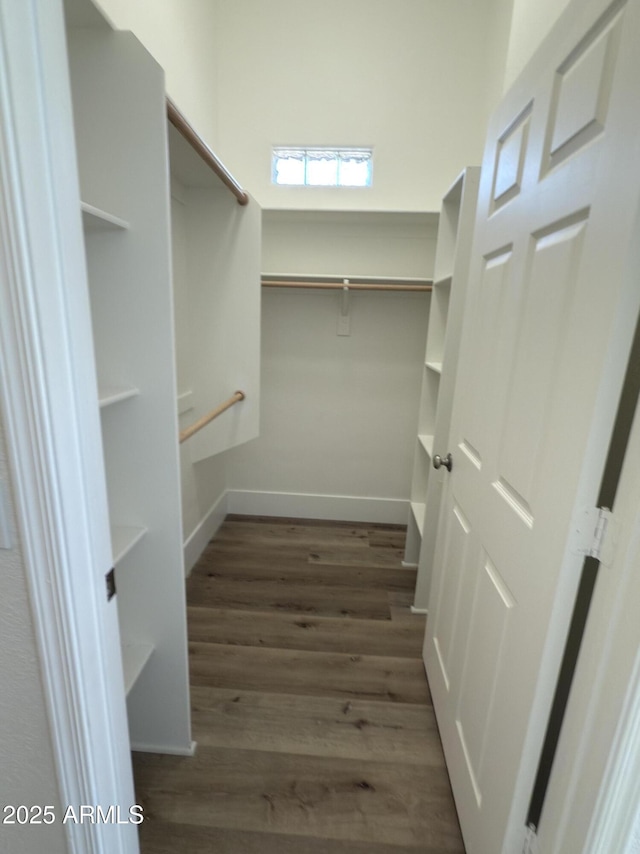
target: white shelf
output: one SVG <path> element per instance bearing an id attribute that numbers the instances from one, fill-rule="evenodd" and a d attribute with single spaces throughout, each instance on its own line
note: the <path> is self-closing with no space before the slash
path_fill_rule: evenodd
<path id="1" fill-rule="evenodd" d="M 434 435 L 420 434 L 418 437 L 420 444 L 423 448 L 428 456 L 432 459 L 433 453 Z"/>
<path id="2" fill-rule="evenodd" d="M 141 391 L 136 387 L 104 387 L 99 387 L 98 395 L 100 408 L 104 408 L 116 403 L 139 395 Z"/>
<path id="3" fill-rule="evenodd" d="M 147 529 L 139 527 L 111 526 L 111 538 L 113 561 L 114 565 L 118 564 L 142 538 L 147 533 Z"/>
<path id="4" fill-rule="evenodd" d="M 435 373 L 440 375 L 442 373 L 443 363 L 434 361 L 427 361 L 425 364 L 428 369 Z"/>
<path id="5" fill-rule="evenodd" d="M 440 278 L 433 282 L 433 288 L 449 288 L 451 287 L 453 276 L 450 274 Z"/>
<path id="6" fill-rule="evenodd" d="M 177 406 L 178 416 L 194 409 L 193 400 L 193 390 L 188 390 L 177 395 Z"/>
<path id="7" fill-rule="evenodd" d="M 129 223 L 121 218 L 100 209 L 85 202 L 81 202 L 81 209 L 84 229 L 88 232 L 124 230 L 129 229 Z"/>
<path id="8" fill-rule="evenodd" d="M 122 649 L 122 655 L 125 689 L 125 694 L 128 695 L 136 683 L 154 650 L 154 646 L 150 644 L 136 643 L 138 644 L 123 644 Z"/>
<path id="9" fill-rule="evenodd" d="M 425 510 L 425 503 L 415 502 L 411 502 L 411 509 L 413 513 L 414 518 L 421 537 L 423 533 Z"/>

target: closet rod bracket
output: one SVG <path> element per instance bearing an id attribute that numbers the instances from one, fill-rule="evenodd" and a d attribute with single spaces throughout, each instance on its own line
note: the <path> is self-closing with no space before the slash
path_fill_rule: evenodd
<path id="1" fill-rule="evenodd" d="M 343 281 L 341 296 L 340 311 L 338 316 L 337 331 L 337 336 L 350 336 L 350 296 L 349 279 L 345 278 Z"/>

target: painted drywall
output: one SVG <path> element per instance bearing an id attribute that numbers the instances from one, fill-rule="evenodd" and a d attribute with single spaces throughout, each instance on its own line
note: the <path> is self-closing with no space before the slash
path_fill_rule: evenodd
<path id="1" fill-rule="evenodd" d="M 190 122 L 214 149 L 218 143 L 217 80 L 217 11 L 216 0 L 165 0 L 161 3 L 152 0 L 94 0 L 115 28 L 132 31 L 165 70 L 167 92 Z"/>
<path id="2" fill-rule="evenodd" d="M 21 551 L 10 484 L 2 420 L 0 412 L 0 499 L 9 530 L 11 548 L 0 548 L 0 572 L 3 588 L 0 604 L 0 719 L 2 723 L 2 739 L 0 743 L 0 805 L 3 819 L 8 815 L 4 810 L 6 805 L 52 805 L 58 819 L 64 814 L 60 802 L 50 734 L 42 686 L 42 677 L 28 597 L 23 557 Z M 65 854 L 68 850 L 63 824 L 59 820 L 52 825 L 3 824 L 0 830 L 0 850 L 17 854 L 31 854 L 42 851 L 52 854 Z"/>
<path id="3" fill-rule="evenodd" d="M 513 7 L 504 80 L 504 90 L 508 89 L 567 6 L 571 0 L 513 0 Z"/>
<path id="4" fill-rule="evenodd" d="M 490 106 L 489 115 L 498 105 L 504 92 L 508 53 L 513 22 L 514 0 L 494 0 L 492 32 L 488 35 L 485 52 L 489 78 L 497 84 L 493 89 L 490 98 Z M 481 165 L 479 160 L 477 165 Z"/>
<path id="5" fill-rule="evenodd" d="M 185 189 L 177 182 L 173 180 L 171 201 L 172 221 L 172 239 L 177 385 L 180 417 L 180 429 L 186 428 L 193 420 L 193 415 L 188 406 L 189 394 L 192 390 L 191 375 L 192 355 L 189 316 L 187 239 L 186 234 Z M 226 457 L 223 453 L 194 464 L 191 458 L 191 446 L 187 441 L 180 448 L 183 533 L 186 543 L 222 499 L 226 490 Z"/>
<path id="6" fill-rule="evenodd" d="M 228 484 L 230 489 L 285 494 L 352 496 L 395 500 L 408 500 L 429 303 L 429 294 L 352 293 L 349 299 L 350 336 L 336 335 L 342 295 L 334 292 L 263 289 L 261 437 L 229 454 Z M 436 228 L 432 217 L 414 216 L 266 212 L 263 219 L 263 269 L 280 273 L 358 274 L 427 277 L 432 273 Z"/>
<path id="7" fill-rule="evenodd" d="M 302 4 L 293 0 L 168 0 L 160 5 L 150 0 L 96 0 L 117 28 L 131 29 L 166 70 L 168 92 L 204 138 L 264 208 L 287 209 L 438 211 L 443 192 L 464 166 L 480 163 L 488 114 L 495 105 L 502 88 L 511 0 L 448 0 L 348 0 L 326 0 L 321 4 Z M 374 187 L 365 190 L 293 189 L 270 185 L 272 144 L 372 145 L 374 149 Z"/>
<path id="8" fill-rule="evenodd" d="M 433 272 L 438 215 L 426 214 L 395 214 L 340 212 L 264 211 L 263 216 L 263 236 L 262 269 L 264 273 L 355 275 L 365 276 L 370 275 L 425 278 Z"/>
<path id="9" fill-rule="evenodd" d="M 438 211 L 443 192 L 464 166 L 480 163 L 488 112 L 493 107 L 502 81 L 493 59 L 497 40 L 494 17 L 503 4 L 498 0 L 392 0 L 326 0 L 322 3 L 300 4 L 298 0 L 219 0 L 219 134 L 219 153 L 235 174 L 239 175 L 264 208 L 415 211 Z M 274 187 L 270 180 L 271 146 L 276 145 L 372 145 L 374 149 L 374 177 L 371 189 L 336 190 Z M 501 50 L 506 52 L 506 33 L 499 28 L 504 41 Z"/>
<path id="10" fill-rule="evenodd" d="M 348 337 L 336 336 L 341 295 L 331 292 L 273 290 L 263 295 L 263 320 L 261 437 L 230 453 L 228 480 L 230 489 L 278 493 L 396 499 L 408 499 L 428 306 L 428 295 L 353 294 L 350 307 L 351 333 Z"/>

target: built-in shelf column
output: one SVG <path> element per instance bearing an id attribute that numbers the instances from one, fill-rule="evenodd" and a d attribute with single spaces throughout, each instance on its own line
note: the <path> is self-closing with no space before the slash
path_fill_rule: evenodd
<path id="1" fill-rule="evenodd" d="M 87 26 L 87 21 L 99 18 L 91 3 L 74 22 L 81 0 L 69 5 L 67 37 L 84 234 L 101 425 L 123 669 L 132 748 L 186 754 L 191 751 L 189 689 L 175 374 L 168 161 L 164 73 L 132 33 L 111 30 L 107 24 Z"/>
<path id="2" fill-rule="evenodd" d="M 480 169 L 466 169 L 444 197 L 440 214 L 433 286 L 429 314 L 425 360 L 419 414 L 418 434 L 416 443 L 405 559 L 406 563 L 419 565 L 414 606 L 418 611 L 427 609 L 431 567 L 444 477 L 442 469 L 435 471 L 431 464 L 436 453 L 444 457 L 449 451 L 449 429 L 469 257 Z"/>

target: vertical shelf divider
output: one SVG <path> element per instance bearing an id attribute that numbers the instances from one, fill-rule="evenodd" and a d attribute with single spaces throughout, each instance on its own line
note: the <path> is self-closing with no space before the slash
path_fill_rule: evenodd
<path id="1" fill-rule="evenodd" d="M 67 41 L 92 326 L 102 434 L 102 446 L 115 573 L 122 666 L 132 748 L 186 755 L 192 752 L 179 469 L 170 242 L 169 184 L 164 72 L 131 33 L 113 30 L 94 8 L 86 26 L 89 4 L 76 0 L 67 7 Z"/>
<path id="2" fill-rule="evenodd" d="M 409 515 L 405 563 L 419 566 L 414 602 L 414 611 L 427 613 L 428 601 L 433 558 L 442 491 L 442 469 L 437 472 L 431 467 L 434 454 L 445 455 L 450 449 L 449 432 L 460 336 L 462 325 L 472 237 L 480 173 L 479 167 L 467 167 L 456 180 L 443 198 L 439 222 L 433 288 L 429 313 L 425 358 L 411 493 L 411 511 Z M 422 525 L 416 519 L 416 508 L 422 515 Z"/>

